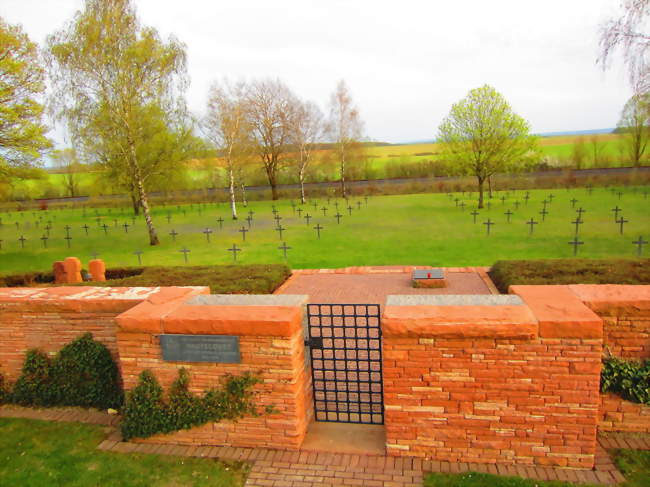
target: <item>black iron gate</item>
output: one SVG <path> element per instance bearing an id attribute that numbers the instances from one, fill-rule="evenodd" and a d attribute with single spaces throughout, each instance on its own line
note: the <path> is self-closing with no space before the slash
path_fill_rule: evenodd
<path id="1" fill-rule="evenodd" d="M 315 417 L 316 421 L 375 424 L 383 424 L 384 420 L 380 316 L 380 306 L 376 304 L 308 304 L 307 309 L 310 353 L 313 382 Z"/>

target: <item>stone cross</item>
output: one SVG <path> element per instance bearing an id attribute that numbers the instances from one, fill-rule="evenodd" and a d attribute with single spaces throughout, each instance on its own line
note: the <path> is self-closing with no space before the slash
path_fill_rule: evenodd
<path id="1" fill-rule="evenodd" d="M 65 239 L 67 242 L 67 247 L 69 248 L 71 247 L 71 243 L 72 237 L 69 235 L 68 234 L 65 238 Z"/>
<path id="2" fill-rule="evenodd" d="M 575 209 L 575 205 L 578 201 L 578 200 L 574 198 L 573 197 L 570 201 L 572 205 L 572 208 Z"/>
<path id="3" fill-rule="evenodd" d="M 553 201 L 554 196 L 555 198 L 554 194 L 550 194 L 548 195 L 549 201 L 549 203 L 552 203 Z"/>
<path id="4" fill-rule="evenodd" d="M 502 195 L 500 198 L 503 206 L 505 203 L 506 197 Z"/>
<path id="5" fill-rule="evenodd" d="M 188 256 L 187 254 L 191 252 L 190 250 L 185 247 L 182 249 L 178 251 L 184 254 L 184 261 L 186 265 L 188 262 Z"/>
<path id="6" fill-rule="evenodd" d="M 473 210 L 471 213 L 471 214 L 473 217 L 473 221 L 474 225 L 476 223 L 476 219 L 479 214 L 480 213 L 476 210 Z"/>
<path id="7" fill-rule="evenodd" d="M 142 261 L 141 256 L 143 253 L 143 251 L 139 250 L 132 253 L 137 256 L 138 260 L 138 265 L 142 266 Z"/>
<path id="8" fill-rule="evenodd" d="M 538 224 L 539 223 L 533 220 L 535 219 L 532 218 L 525 224 L 529 225 L 529 235 L 532 235 L 534 227 L 534 225 Z"/>
<path id="9" fill-rule="evenodd" d="M 246 234 L 249 230 L 245 227 L 243 225 L 240 230 L 237 230 L 241 233 L 242 233 L 243 240 L 245 243 L 246 239 Z"/>
<path id="10" fill-rule="evenodd" d="M 47 242 L 48 238 L 45 234 L 39 239 L 41 239 L 43 243 L 43 247 L 46 248 L 47 248 Z"/>
<path id="11" fill-rule="evenodd" d="M 487 233 L 488 237 L 490 235 L 490 231 L 491 227 L 492 226 L 496 223 L 492 222 L 490 218 L 487 218 L 489 219 L 485 222 L 482 223 L 485 225 L 486 225 Z"/>
<path id="12" fill-rule="evenodd" d="M 616 220 L 616 222 L 619 226 L 619 232 L 622 236 L 623 232 L 623 225 L 629 221 L 623 218 L 625 217 L 621 216 L 621 218 Z"/>
<path id="13" fill-rule="evenodd" d="M 340 224 L 340 220 L 343 215 L 341 215 L 338 211 L 336 215 L 333 216 L 337 219 L 337 224 Z"/>
<path id="14" fill-rule="evenodd" d="M 325 227 L 322 227 L 319 223 L 314 227 L 312 227 L 316 230 L 317 234 L 317 237 L 320 241 L 320 231 Z"/>
<path id="15" fill-rule="evenodd" d="M 208 228 L 206 228 L 201 232 L 206 235 L 207 244 L 208 243 L 210 243 L 210 234 L 213 232 L 212 229 Z"/>
<path id="16" fill-rule="evenodd" d="M 513 214 L 514 213 L 510 210 L 509 210 L 503 214 L 507 216 L 507 223 L 510 223 L 511 221 L 511 217 Z"/>
<path id="17" fill-rule="evenodd" d="M 579 226 L 585 222 L 578 216 L 575 220 L 571 222 L 574 226 L 575 224 L 575 234 L 577 237 L 579 230 Z"/>
<path id="18" fill-rule="evenodd" d="M 176 229 L 172 229 L 172 231 L 168 234 L 172 236 L 173 242 L 175 242 L 175 239 L 178 234 L 175 230 Z"/>
<path id="19" fill-rule="evenodd" d="M 280 240 L 282 240 L 282 233 L 285 229 L 285 228 L 278 224 L 278 226 L 274 229 L 278 232 Z"/>
<path id="20" fill-rule="evenodd" d="M 89 226 L 87 224 L 83 224 L 85 225 L 81 228 L 84 228 L 85 232 L 85 235 L 88 236 L 88 234 Z"/>
<path id="21" fill-rule="evenodd" d="M 72 228 L 68 225 L 67 224 L 64 228 L 66 232 L 66 234 L 69 238 L 70 234 L 70 230 Z"/>
<path id="22" fill-rule="evenodd" d="M 323 216 L 327 216 L 326 215 L 328 208 L 325 206 L 324 205 L 321 209 L 322 213 L 323 211 Z"/>
<path id="23" fill-rule="evenodd" d="M 21 237 L 18 239 L 21 243 L 21 248 L 24 249 L 24 243 L 27 239 L 26 240 L 22 234 Z"/>
<path id="24" fill-rule="evenodd" d="M 360 209 L 362 205 L 361 201 L 357 201 L 357 209 Z"/>
<path id="25" fill-rule="evenodd" d="M 286 245 L 286 242 L 283 242 L 283 245 L 278 247 L 278 249 L 283 251 L 285 261 L 287 258 L 287 250 L 290 250 L 292 247 Z"/>
<path id="26" fill-rule="evenodd" d="M 129 224 L 125 222 L 124 225 L 121 225 L 124 227 L 125 231 L 125 233 L 128 233 Z"/>
<path id="27" fill-rule="evenodd" d="M 237 253 L 241 251 L 243 249 L 238 248 L 235 243 L 233 246 L 226 250 L 233 252 L 233 259 L 236 264 L 237 261 Z"/>
<path id="28" fill-rule="evenodd" d="M 610 210 L 615 213 L 614 218 L 616 220 L 618 220 L 618 215 L 621 210 L 622 212 L 622 209 L 617 206 L 614 208 Z"/>
<path id="29" fill-rule="evenodd" d="M 529 198 L 530 200 L 530 196 L 529 192 L 526 192 L 524 196 L 525 204 L 527 205 Z"/>
<path id="30" fill-rule="evenodd" d="M 101 225 L 101 229 L 102 227 L 105 233 L 105 235 L 107 235 L 107 231 L 108 225 L 104 223 L 105 224 Z"/>
<path id="31" fill-rule="evenodd" d="M 581 207 L 579 207 L 576 211 L 578 214 L 578 218 L 581 218 L 582 214 L 586 212 L 586 210 L 585 210 Z"/>
<path id="32" fill-rule="evenodd" d="M 306 220 L 306 224 L 308 225 L 310 224 L 310 220 L 312 217 L 308 214 L 310 213 L 306 213 L 304 219 Z"/>
<path id="33" fill-rule="evenodd" d="M 577 254 L 577 250 L 579 245 L 583 245 L 585 243 L 583 242 L 578 240 L 576 235 L 572 241 L 568 242 L 568 244 L 573 246 L 573 255 L 576 256 Z"/>
<path id="34" fill-rule="evenodd" d="M 252 220 L 253 220 L 251 215 L 249 214 L 246 218 L 246 220 L 248 224 L 249 229 L 250 229 L 252 224 Z"/>
<path id="35" fill-rule="evenodd" d="M 642 253 L 642 249 L 643 245 L 648 244 L 649 242 L 644 240 L 642 236 L 639 236 L 638 240 L 631 242 L 637 246 L 637 256 L 641 257 Z"/>
<path id="36" fill-rule="evenodd" d="M 303 212 L 302 208 L 298 207 L 296 211 L 298 213 L 298 217 L 301 218 L 302 216 L 302 212 Z"/>
<path id="37" fill-rule="evenodd" d="M 538 212 L 542 215 L 542 219 L 543 223 L 545 220 L 545 216 L 549 213 L 546 210 L 546 208 L 543 208 L 542 211 Z"/>
<path id="38" fill-rule="evenodd" d="M 350 217 L 352 215 L 352 211 L 353 209 L 349 204 L 347 207 L 349 214 Z"/>
<path id="39" fill-rule="evenodd" d="M 171 219 L 172 218 L 171 213 L 168 213 L 166 217 L 168 224 L 170 223 Z"/>
<path id="40" fill-rule="evenodd" d="M 222 228 L 223 222 L 224 222 L 223 218 L 220 217 L 215 220 L 219 223 L 220 231 Z"/>

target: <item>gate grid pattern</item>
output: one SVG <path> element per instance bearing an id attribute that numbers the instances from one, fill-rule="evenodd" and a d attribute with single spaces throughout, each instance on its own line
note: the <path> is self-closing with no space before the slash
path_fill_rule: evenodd
<path id="1" fill-rule="evenodd" d="M 380 306 L 376 304 L 307 304 L 310 355 L 312 370 L 315 416 L 316 421 L 373 424 L 384 424 L 380 314 Z"/>

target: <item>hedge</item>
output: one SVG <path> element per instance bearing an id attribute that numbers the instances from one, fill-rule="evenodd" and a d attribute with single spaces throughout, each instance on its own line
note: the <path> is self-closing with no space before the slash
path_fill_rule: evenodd
<path id="1" fill-rule="evenodd" d="M 603 368 L 601 374 L 601 392 L 612 392 L 630 401 L 650 405 L 650 360 L 640 361 L 631 360 L 629 361 L 613 357 L 603 359 Z"/>
<path id="2" fill-rule="evenodd" d="M 510 285 L 569 284 L 650 284 L 650 259 L 550 259 L 548 260 L 512 260 L 498 261 L 494 264 L 489 272 L 490 277 L 500 292 L 507 293 Z"/>

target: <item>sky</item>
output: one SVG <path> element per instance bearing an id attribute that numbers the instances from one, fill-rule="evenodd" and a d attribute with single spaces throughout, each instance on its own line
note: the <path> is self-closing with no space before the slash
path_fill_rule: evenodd
<path id="1" fill-rule="evenodd" d="M 516 113 L 528 120 L 534 133 L 608 128 L 616 126 L 622 107 L 631 94 L 623 68 L 615 62 L 606 72 L 595 62 L 598 54 L 598 29 L 604 20 L 617 15 L 618 0 L 487 0 L 389 0 L 238 0 L 232 3 L 218 0 L 134 0 L 142 24 L 155 27 L 164 37 L 172 34 L 187 45 L 190 85 L 186 94 L 190 108 L 198 117 L 204 112 L 209 84 L 226 76 L 231 79 L 280 78 L 301 98 L 314 101 L 327 113 L 330 96 L 340 78 L 345 80 L 359 109 L 368 139 L 396 143 L 435 138 L 439 124 L 455 102 L 463 98 L 469 90 L 489 83 L 505 96 Z M 1 0 L 0 14 L 8 23 L 21 24 L 32 40 L 42 44 L 48 34 L 63 26 L 83 4 L 83 0 Z"/>

